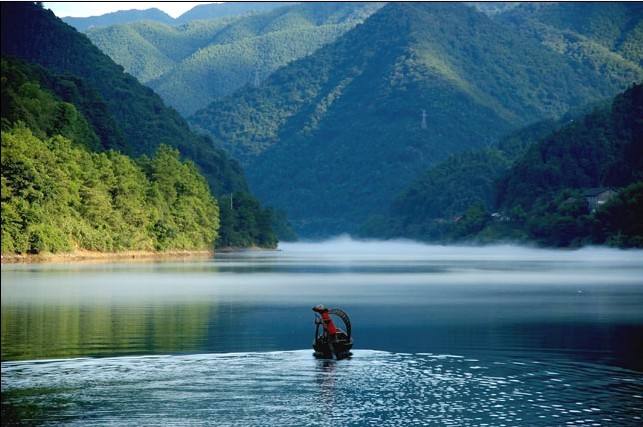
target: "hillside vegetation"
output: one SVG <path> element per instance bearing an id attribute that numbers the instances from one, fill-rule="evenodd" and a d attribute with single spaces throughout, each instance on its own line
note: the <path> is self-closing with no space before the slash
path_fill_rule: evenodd
<path id="1" fill-rule="evenodd" d="M 454 156 L 430 169 L 424 177 L 399 196 L 385 218 L 373 218 L 363 231 L 365 235 L 383 237 L 405 237 L 428 241 L 455 242 L 491 242 L 501 240 L 530 241 L 549 246 L 567 247 L 588 244 L 605 244 L 623 247 L 643 247 L 643 154 L 643 86 L 638 84 L 616 97 L 610 105 L 598 108 L 563 125 L 546 123 L 522 131 L 502 141 L 499 146 Z M 614 189 L 618 193 L 593 212 L 583 195 L 586 190 L 599 187 Z"/>
<path id="2" fill-rule="evenodd" d="M 31 70 L 26 65 L 2 59 L 2 144 L 1 157 L 2 194 L 1 201 L 2 218 L 1 229 L 2 253 L 70 252 L 79 249 L 106 252 L 133 250 L 212 250 L 218 234 L 219 224 L 219 208 L 204 178 L 191 161 L 181 161 L 178 151 L 167 146 L 161 146 L 152 158 L 145 156 L 136 161 L 114 150 L 99 152 L 91 151 L 98 139 L 91 125 L 74 105 L 63 101 L 42 89 L 37 81 L 28 80 Z"/>
<path id="3" fill-rule="evenodd" d="M 98 247 L 102 250 L 130 250 L 143 246 L 163 250 L 227 243 L 236 246 L 276 247 L 277 240 L 272 230 L 272 210 L 262 207 L 254 197 L 247 193 L 247 184 L 239 165 L 220 150 L 214 149 L 208 139 L 195 135 L 176 112 L 165 107 L 159 97 L 129 76 L 81 35 L 38 6 L 30 3 L 6 3 L 2 3 L 2 123 L 3 139 L 2 162 L 3 177 L 2 208 L 2 227 L 11 237 L 3 238 L 3 250 L 30 251 Z M 238 207 L 233 214 L 226 216 L 225 232 L 219 232 L 219 214 L 215 197 L 223 193 L 239 195 L 255 202 Z M 33 247 L 19 239 L 21 233 L 28 237 L 33 227 L 68 236 L 68 242 Z M 93 226 L 94 237 L 104 239 L 94 244 L 83 240 L 79 233 L 88 233 Z M 89 220 L 79 210 L 93 204 L 98 206 Z M 248 217 L 262 217 L 263 223 L 248 221 Z M 237 241 L 229 234 L 230 230 L 243 237 Z M 17 61 L 11 57 L 19 57 L 32 63 Z M 128 217 L 130 207 L 136 212 Z M 63 228 L 59 221 L 68 220 Z M 135 234 L 132 227 L 141 228 Z"/>
<path id="4" fill-rule="evenodd" d="M 188 115 L 204 107 L 217 98 L 229 94 L 243 85 L 264 81 L 274 70 L 294 60 L 310 54 L 323 45 L 334 40 L 339 36 L 362 21 L 382 5 L 377 3 L 332 2 L 322 3 L 287 4 L 274 10 L 215 19 L 203 19 L 191 20 L 177 26 L 147 20 L 104 27 L 97 27 L 87 30 L 87 36 L 104 52 L 131 74 L 160 94 L 167 104 L 175 108 L 184 115 Z M 196 7 L 193 16 L 200 16 Z"/>
<path id="5" fill-rule="evenodd" d="M 217 101 L 188 118 L 195 128 L 208 133 L 219 146 L 243 162 L 252 187 L 260 198 L 273 206 L 283 206 L 299 232 L 310 237 L 355 231 L 373 214 L 385 214 L 390 202 L 432 165 L 454 153 L 487 146 L 510 132 L 543 119 L 561 117 L 571 108 L 612 96 L 643 77 L 642 67 L 624 59 L 618 51 L 607 50 L 603 60 L 611 66 L 606 69 L 554 49 L 529 33 L 520 32 L 499 13 L 490 16 L 460 3 L 422 3 L 402 2 L 388 4 L 365 21 L 329 45 L 276 71 L 258 87 L 246 87 L 231 96 Z M 622 28 L 623 36 L 636 38 L 635 29 Z M 570 13 L 566 19 L 577 19 Z"/>
<path id="6" fill-rule="evenodd" d="M 174 110 L 166 107 L 160 97 L 151 90 L 141 84 L 92 44 L 89 39 L 58 19 L 49 11 L 27 2 L 2 2 L 2 52 L 4 56 L 15 57 L 51 70 L 57 74 L 70 75 L 87 83 L 103 100 L 106 110 L 118 123 L 126 143 L 115 147 L 108 145 L 109 141 L 102 141 L 103 148 L 118 148 L 126 154 L 136 156 L 142 154 L 153 155 L 161 143 L 177 148 L 182 155 L 192 160 L 198 165 L 215 194 L 228 193 L 239 190 L 247 191 L 248 187 L 241 168 L 221 150 L 214 149 L 210 140 L 192 132 L 183 118 Z M 65 88 L 57 95 L 66 100 Z"/>

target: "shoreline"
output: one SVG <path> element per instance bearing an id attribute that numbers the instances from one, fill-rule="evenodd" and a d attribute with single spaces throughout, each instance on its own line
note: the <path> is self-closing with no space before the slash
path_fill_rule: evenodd
<path id="1" fill-rule="evenodd" d="M 87 251 L 77 251 L 69 253 L 18 254 L 2 254 L 0 264 L 19 264 L 52 263 L 64 263 L 94 261 L 102 261 L 106 262 L 119 260 L 128 261 L 143 261 L 188 258 L 192 259 L 201 258 L 210 258 L 215 255 L 215 251 L 209 250 L 177 250 L 164 252 L 148 251 L 101 252 Z"/>
<path id="2" fill-rule="evenodd" d="M 80 250 L 74 252 L 64 253 L 19 254 L 1 254 L 0 264 L 25 264 L 48 263 L 94 262 L 101 261 L 105 262 L 116 261 L 141 261 L 181 259 L 198 259 L 211 258 L 215 257 L 217 253 L 231 253 L 249 251 L 271 251 L 279 249 L 272 249 L 256 247 L 243 248 L 239 247 L 227 247 L 214 250 L 183 250 L 161 251 L 134 251 L 112 252 L 104 252 Z"/>

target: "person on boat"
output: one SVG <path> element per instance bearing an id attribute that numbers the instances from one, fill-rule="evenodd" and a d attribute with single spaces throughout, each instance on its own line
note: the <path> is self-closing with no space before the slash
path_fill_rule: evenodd
<path id="1" fill-rule="evenodd" d="M 316 305 L 318 306 L 313 307 L 313 311 L 319 313 L 321 317 L 321 321 L 325 330 L 330 338 L 335 338 L 338 331 L 333 321 L 328 312 L 328 310 L 325 306 L 321 305 Z"/>

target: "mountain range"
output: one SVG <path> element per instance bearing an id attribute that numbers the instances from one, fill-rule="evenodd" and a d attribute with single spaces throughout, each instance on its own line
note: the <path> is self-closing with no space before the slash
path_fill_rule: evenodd
<path id="1" fill-rule="evenodd" d="M 568 186 L 576 178 L 551 172 L 552 165 L 585 174 L 583 185 L 626 185 L 620 206 L 636 206 L 638 187 L 629 187 L 640 176 L 639 165 L 619 159 L 625 153 L 637 153 L 637 105 L 643 73 L 643 8 L 640 3 L 498 3 L 494 4 L 394 2 L 385 5 L 324 3 L 293 5 L 266 12 L 185 23 L 185 38 L 170 27 L 148 21 L 124 25 L 121 42 L 134 46 L 148 28 L 162 56 L 192 55 L 192 42 L 217 37 L 216 46 L 257 46 L 258 39 L 329 25 L 350 25 L 314 49 L 237 89 L 188 116 L 189 126 L 173 109 L 167 109 L 153 91 L 146 89 L 94 47 L 89 41 L 48 15 L 21 16 L 30 6 L 3 6 L 2 53 L 32 61 L 65 78 L 50 87 L 64 101 L 86 93 L 78 108 L 89 113 L 92 98 L 105 103 L 101 113 L 89 118 L 102 149 L 113 148 L 135 155 L 152 155 L 162 142 L 178 148 L 185 157 L 195 159 L 222 203 L 221 219 L 236 217 L 236 203 L 256 206 L 241 193 L 248 188 L 239 161 L 254 193 L 271 206 L 283 208 L 301 236 L 308 238 L 372 230 L 372 235 L 387 235 L 375 229 L 388 226 L 385 216 L 392 213 L 398 235 L 422 239 L 424 224 L 448 221 L 447 235 L 457 239 L 502 229 L 489 224 L 486 209 L 501 209 L 508 218 L 549 215 L 547 220 L 523 221 L 524 229 L 509 231 L 544 242 L 601 242 L 600 232 L 578 239 L 542 237 L 551 223 L 599 224 L 583 210 L 578 187 Z M 596 157 L 608 153 L 608 160 L 596 164 L 601 173 L 587 176 L 584 153 Z M 159 59 L 142 49 L 139 63 L 151 72 Z M 543 166 L 537 162 L 538 146 L 559 157 Z M 179 81 L 199 82 L 181 67 L 173 69 Z M 231 64 L 217 56 L 205 57 L 204 63 Z M 605 237 L 636 246 L 635 238 Z M 228 219 L 227 235 L 241 235 Z M 604 108 L 622 91 L 610 114 Z M 628 135 L 614 136 L 625 122 Z M 110 117 L 119 126 L 110 134 Z M 104 138 L 95 123 L 105 123 Z M 258 215 L 252 221 L 265 223 L 266 216 Z M 240 51 L 240 62 L 252 56 Z M 68 82 L 79 88 L 70 95 Z M 561 179 L 560 186 L 542 183 Z M 10 20 L 4 11 L 14 7 Z M 272 39 L 279 46 L 287 39 Z M 596 106 L 603 108 L 584 116 Z"/>
<path id="2" fill-rule="evenodd" d="M 355 231 L 369 216 L 385 212 L 391 201 L 433 164 L 458 151 L 487 146 L 509 132 L 542 119 L 560 117 L 573 107 L 610 97 L 643 78 L 641 58 L 636 49 L 643 41 L 640 29 L 643 8 L 637 3 L 612 3 L 604 6 L 605 13 L 579 14 L 578 7 L 555 3 L 521 5 L 490 15 L 461 3 L 430 3 L 396 2 L 386 5 L 350 31 L 306 57 L 280 68 L 257 87 L 244 87 L 228 97 L 220 99 L 188 118 L 193 127 L 210 135 L 215 143 L 243 163 L 253 190 L 269 205 L 284 207 L 300 235 L 318 236 Z M 603 33 L 594 28 L 607 28 Z"/>
<path id="3" fill-rule="evenodd" d="M 253 12 L 264 12 L 292 3 L 286 2 L 228 2 L 224 3 L 214 3 L 198 5 L 176 18 L 172 17 L 158 8 L 122 10 L 97 16 L 83 17 L 62 17 L 63 21 L 74 27 L 79 31 L 83 32 L 91 28 L 108 26 L 133 22 L 144 20 L 173 25 L 181 25 L 193 20 L 221 18 Z"/>
<path id="4" fill-rule="evenodd" d="M 298 4 L 278 3 L 281 7 L 260 13 L 256 12 L 221 18 L 202 19 L 213 14 L 204 12 L 214 11 L 226 5 L 206 5 L 198 6 L 186 14 L 195 18 L 181 25 L 147 20 L 87 29 L 86 33 L 92 42 L 139 80 L 159 94 L 166 103 L 186 116 L 206 106 L 216 98 L 227 95 L 245 84 L 259 84 L 275 70 L 291 61 L 308 55 L 361 22 L 383 5 L 382 3 L 336 2 L 332 3 L 304 3 Z M 228 8 L 252 7 L 241 3 L 231 3 Z"/>

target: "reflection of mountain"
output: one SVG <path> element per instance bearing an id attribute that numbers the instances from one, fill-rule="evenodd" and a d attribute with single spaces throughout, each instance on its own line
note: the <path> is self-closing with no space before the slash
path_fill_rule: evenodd
<path id="1" fill-rule="evenodd" d="M 28 360 L 48 358 L 93 357 L 108 357 L 124 355 L 139 355 L 196 352 L 202 352 L 210 338 L 210 323 L 217 318 L 218 304 L 208 302 L 198 302 L 187 304 L 165 303 L 148 303 L 139 305 L 126 304 L 80 304 L 72 305 L 28 304 L 8 307 L 2 306 L 2 360 Z M 223 331 L 227 325 L 215 322 Z"/>

